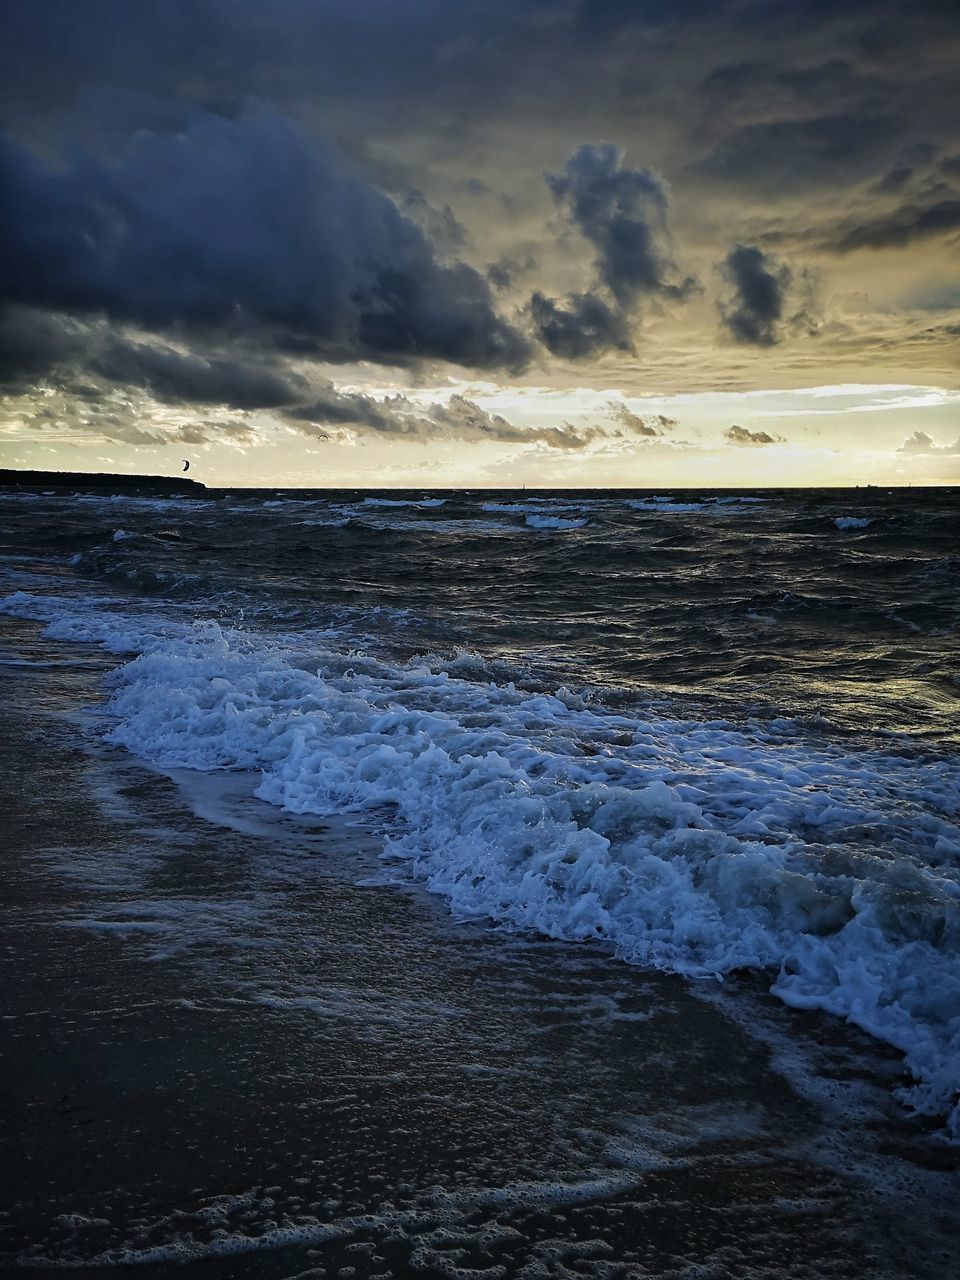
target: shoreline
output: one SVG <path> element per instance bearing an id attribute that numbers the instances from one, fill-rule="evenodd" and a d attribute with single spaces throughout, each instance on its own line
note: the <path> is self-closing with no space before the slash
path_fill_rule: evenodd
<path id="1" fill-rule="evenodd" d="M 899 1110 L 887 1091 L 899 1072 L 897 1056 L 829 1017 L 786 1010 L 746 982 L 700 993 L 683 979 L 631 969 L 593 949 L 455 923 L 425 891 L 383 883 L 374 840 L 342 825 L 296 820 L 246 796 L 243 778 L 193 774 L 194 794 L 124 752 L 95 744 L 88 710 L 116 659 L 93 648 L 44 640 L 37 625 L 3 619 L 4 786 L 14 821 L 7 842 L 3 944 L 12 962 L 3 997 L 4 1145 L 22 1171 L 0 1222 L 0 1270 L 75 1264 L 105 1277 L 120 1260 L 156 1280 L 190 1259 L 190 1276 L 287 1277 L 300 1273 L 402 1276 L 421 1263 L 437 1274 L 502 1266 L 507 1277 L 554 1257 L 620 1269 L 587 1274 L 655 1275 L 691 1265 L 728 1267 L 730 1275 L 837 1275 L 942 1276 L 959 1257 L 956 1153 Z"/>

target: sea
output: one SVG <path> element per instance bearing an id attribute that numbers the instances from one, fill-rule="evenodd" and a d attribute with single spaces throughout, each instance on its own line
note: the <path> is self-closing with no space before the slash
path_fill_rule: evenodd
<path id="1" fill-rule="evenodd" d="M 615 983 L 667 982 L 674 998 L 706 1009 L 740 990 L 796 1044 L 828 1027 L 878 1048 L 895 1123 L 920 1125 L 933 1143 L 951 1152 L 960 1138 L 960 491 L 948 489 L 387 491 L 209 490 L 203 497 L 6 492 L 0 496 L 0 612 L 29 625 L 67 661 L 96 651 L 100 700 L 82 734 L 112 759 L 128 758 L 176 781 L 201 815 L 234 797 L 243 781 L 245 823 L 333 823 L 332 831 L 362 832 L 370 850 L 337 874 L 382 898 L 419 907 L 456 935 L 523 950 L 524 962 L 560 974 L 567 965 L 602 964 Z M 728 1275 L 708 1256 L 618 1271 L 600 1245 L 573 1267 L 564 1251 L 538 1255 L 540 1271 L 495 1261 L 506 1237 L 460 1246 L 458 1268 L 413 1274 Z M 285 957 L 283 1001 L 310 1003 L 296 975 L 316 970 L 302 943 Z M 168 1254 L 126 1243 L 97 1261 L 156 1263 Z M 606 1161 L 613 1195 L 652 1164 Z M 728 1262 L 729 1275 L 808 1274 Z M 709 1079 L 701 1079 L 698 1106 L 710 1107 Z M 643 1022 L 642 1000 L 620 1018 Z M 415 916 L 402 946 L 418 945 Z M 736 1014 L 751 1033 L 746 997 Z M 419 995 L 415 1018 L 432 1016 Z"/>

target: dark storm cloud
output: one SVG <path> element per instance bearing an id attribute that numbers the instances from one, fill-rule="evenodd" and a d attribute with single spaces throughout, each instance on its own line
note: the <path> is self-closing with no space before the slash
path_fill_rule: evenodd
<path id="1" fill-rule="evenodd" d="M 594 248 L 597 288 L 588 292 L 568 294 L 563 300 L 550 297 L 538 290 L 532 295 L 528 309 L 537 338 L 551 353 L 563 359 L 584 360 L 613 350 L 632 352 L 630 316 L 644 298 L 681 299 L 699 287 L 692 276 L 680 281 L 673 258 L 667 221 L 668 193 L 664 181 L 651 170 L 625 167 L 623 150 L 612 144 L 582 144 L 570 155 L 562 173 L 548 173 L 545 179 L 557 206 Z"/>
<path id="2" fill-rule="evenodd" d="M 628 310 L 646 295 L 681 298 L 697 287 L 692 276 L 680 281 L 672 257 L 667 221 L 668 193 L 664 180 L 650 169 L 625 167 L 623 149 L 610 143 L 580 145 L 569 158 L 562 174 L 547 174 L 547 182 L 556 204 L 596 250 L 595 264 L 600 279 L 623 310 Z"/>
<path id="3" fill-rule="evenodd" d="M 788 121 L 838 118 L 846 121 L 848 113 L 868 113 L 885 100 L 886 82 L 876 72 L 859 69 L 850 59 L 835 57 L 799 64 L 782 60 L 782 48 L 760 59 L 716 66 L 705 78 L 702 87 L 706 101 L 712 109 L 736 122 L 734 137 L 741 135 L 743 115 L 754 117 L 753 123 L 783 123 Z M 844 146 L 852 141 L 848 133 Z"/>
<path id="4" fill-rule="evenodd" d="M 752 431 L 737 424 L 734 424 L 724 432 L 724 439 L 732 444 L 743 446 L 765 446 L 783 442 L 783 437 L 772 435 L 764 431 Z"/>
<path id="5" fill-rule="evenodd" d="M 733 288 L 733 298 L 720 304 L 722 322 L 735 340 L 741 343 L 763 346 L 773 345 L 780 340 L 779 324 L 783 316 L 786 294 L 792 282 L 792 274 L 789 268 L 755 246 L 737 245 L 728 254 L 722 266 L 722 273 Z"/>
<path id="6" fill-rule="evenodd" d="M 620 311 L 611 307 L 600 297 L 593 293 L 569 295 L 563 303 L 535 291 L 530 301 L 529 310 L 537 337 L 551 353 L 562 358 L 576 360 L 596 356 L 610 350 L 632 351 L 628 324 Z"/>
<path id="7" fill-rule="evenodd" d="M 652 43 L 651 62 L 673 54 L 680 40 L 717 46 L 718 61 L 753 59 L 758 51 L 803 41 L 807 61 L 891 58 L 907 34 L 934 32 L 957 15 L 951 0 L 847 0 L 841 5 L 834 0 L 526 0 L 486 0 L 483 5 L 457 4 L 447 0 L 363 0 L 355 5 L 312 0 L 152 0 L 5 0 L 6 56 L 0 55 L 7 97 L 39 111 L 44 101 L 72 96 L 81 82 L 108 82 L 163 93 L 186 87 L 210 105 L 249 94 L 298 96 L 321 85 L 333 93 L 427 100 L 465 84 L 471 90 L 486 82 L 491 68 L 554 66 L 553 88 L 569 99 L 572 89 L 557 56 L 612 54 L 623 48 L 629 65 L 644 44 Z M 46 83 L 38 83 L 31 70 L 40 61 L 48 72 Z M 592 93 L 618 86 L 590 85 Z"/>
<path id="8" fill-rule="evenodd" d="M 0 276 L 5 300 L 77 313 L 99 313 L 154 329 L 182 326 L 203 330 L 239 325 L 309 337 L 333 357 L 383 360 L 442 359 L 478 367 L 518 367 L 527 358 L 526 340 L 494 312 L 489 286 L 478 272 L 464 263 L 440 264 L 424 231 L 379 190 L 345 173 L 331 152 L 313 145 L 294 123 L 267 107 L 249 106 L 235 119 L 189 110 L 180 128 L 136 132 L 113 160 L 77 149 L 57 168 L 6 139 L 0 143 L 4 236 L 0 250 Z"/>
<path id="9" fill-rule="evenodd" d="M 275 407 L 291 403 L 304 393 L 305 385 L 301 378 L 241 359 L 215 357 L 205 358 L 192 354 L 184 354 L 166 346 L 129 341 L 113 337 L 85 364 L 89 370 L 115 383 L 143 388 L 162 401 L 225 405 L 244 410 Z"/>
<path id="10" fill-rule="evenodd" d="M 949 233 L 960 229 L 960 197 L 949 197 L 924 206 L 918 203 L 906 203 L 877 217 L 854 224 L 839 232 L 837 238 L 824 240 L 821 247 L 837 253 L 845 253 L 864 248 L 875 249 L 902 248 L 915 241 Z"/>
<path id="11" fill-rule="evenodd" d="M 873 113 L 864 115 L 846 113 L 823 115 L 812 118 L 787 118 L 745 125 L 718 143 L 698 165 L 704 175 L 735 183 L 753 182 L 768 190 L 784 191 L 849 176 L 851 168 L 865 170 L 888 155 L 890 143 L 902 133 L 902 123 L 890 114 Z"/>
<path id="12" fill-rule="evenodd" d="M 956 0 L 504 0 L 474 5 L 442 0 L 282 0 L 5 0 L 0 7 L 0 121 L 8 138 L 0 158 L 0 298 L 33 305 L 22 334 L 6 333 L 6 378 L 28 386 L 52 366 L 82 374 L 69 325 L 107 318 L 116 337 L 159 333 L 172 354 L 132 385 L 174 398 L 177 379 L 214 390 L 219 360 L 264 367 L 269 384 L 236 397 L 271 398 L 270 376 L 290 382 L 282 360 L 403 364 L 436 360 L 487 370 L 520 368 L 531 348 L 508 311 L 519 282 L 532 299 L 521 322 L 557 358 L 585 360 L 631 349 L 631 327 L 642 312 L 652 327 L 664 302 L 694 290 L 685 263 L 721 259 L 731 244 L 793 246 L 810 263 L 861 246 L 918 261 L 917 279 L 929 278 L 926 244 L 957 233 L 955 180 L 960 172 L 960 72 Z M 709 307 L 691 315 L 685 368 L 701 369 L 716 292 Z M 545 168 L 567 232 L 560 260 L 540 177 Z M 746 308 L 741 331 L 770 336 L 758 311 Z M 849 352 L 875 362 L 868 334 L 850 340 Z M 594 280 L 577 278 L 577 248 L 596 263 Z M 778 324 L 785 335 L 799 304 L 792 295 Z M 617 145 L 570 148 L 583 137 L 612 139 Z M 192 356 L 211 369 L 180 364 Z"/>
<path id="13" fill-rule="evenodd" d="M 159 401 L 225 405 L 239 409 L 269 408 L 292 403 L 303 397 L 307 386 L 300 376 L 247 355 L 202 355 L 184 353 L 162 343 L 131 340 L 100 322 L 86 322 L 32 308 L 13 306 L 0 311 L 0 387 L 16 394 L 41 383 L 52 389 L 67 390 L 75 399 L 97 401 L 104 395 L 102 382 L 146 390 Z M 85 383 L 84 376 L 103 381 Z"/>
<path id="14" fill-rule="evenodd" d="M 51 369 L 73 362 L 86 349 L 87 339 L 82 326 L 35 309 L 6 306 L 0 308 L 0 388 L 13 392 L 24 390 L 47 375 Z"/>
<path id="15" fill-rule="evenodd" d="M 452 255 L 460 251 L 466 244 L 468 236 L 465 228 L 456 218 L 448 204 L 439 210 L 430 204 L 423 192 L 417 189 L 408 189 L 399 194 L 395 202 L 403 213 L 422 228 L 435 251 L 440 254 Z"/>
<path id="16" fill-rule="evenodd" d="M 911 146 L 899 155 L 886 171 L 872 186 L 872 192 L 879 195 L 887 195 L 900 193 L 927 170 L 936 158 L 937 149 L 929 144 L 918 143 Z M 945 171 L 945 161 L 941 161 L 940 170 Z"/>
<path id="17" fill-rule="evenodd" d="M 389 410 L 390 401 L 382 402 L 361 393 L 340 392 L 332 383 L 313 393 L 309 403 L 286 410 L 288 417 L 314 424 L 359 426 L 388 433 L 407 430 L 400 423 L 399 416 Z M 405 405 L 407 401 L 397 396 L 396 400 Z"/>

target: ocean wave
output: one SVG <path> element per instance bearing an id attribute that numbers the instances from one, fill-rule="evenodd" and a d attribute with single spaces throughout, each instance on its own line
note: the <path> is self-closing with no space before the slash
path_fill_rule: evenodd
<path id="1" fill-rule="evenodd" d="M 96 550 L 76 553 L 69 563 L 83 574 L 110 582 L 121 583 L 138 591 L 148 594 L 176 597 L 196 594 L 204 589 L 206 580 L 200 575 L 173 571 L 128 559 L 117 559 Z M 138 536 L 129 533 L 122 541 Z M 118 541 L 114 535 L 113 541 Z"/>
<path id="2" fill-rule="evenodd" d="M 481 504 L 481 509 L 486 512 L 491 513 L 514 515 L 533 515 L 538 516 L 551 514 L 568 515 L 572 513 L 585 514 L 589 513 L 589 507 L 579 504 L 559 502 L 553 503 L 545 510 L 547 499 L 531 499 L 526 501 L 510 502 L 487 501 Z"/>
<path id="3" fill-rule="evenodd" d="M 834 519 L 834 524 L 838 529 L 843 531 L 864 529 L 873 523 L 873 519 L 870 517 L 841 516 Z"/>
<path id="4" fill-rule="evenodd" d="M 951 1130 L 960 1137 L 960 826 L 960 763 L 837 743 L 792 721 L 774 720 L 739 728 L 730 722 L 683 720 L 655 711 L 625 714 L 563 689 L 548 695 L 479 679 L 465 662 L 449 672 L 418 661 L 389 663 L 352 648 L 224 631 L 215 624 L 167 624 L 18 593 L 0 602 L 3 611 L 50 621 L 50 634 L 140 654 L 113 674 L 109 740 L 166 767 L 258 770 L 260 798 L 296 813 L 393 812 L 385 831 L 387 851 L 462 917 L 484 917 L 560 939 L 604 941 L 629 962 L 702 978 L 749 967 L 774 973 L 772 991 L 791 1006 L 824 1008 L 900 1048 L 915 1082 L 904 1096 L 918 1111 L 948 1113 Z"/>
<path id="5" fill-rule="evenodd" d="M 375 533 L 394 532 L 415 537 L 442 537 L 446 535 L 465 536 L 504 536 L 518 532 L 516 527 L 493 521 L 464 517 L 447 519 L 439 518 L 419 522 L 400 515 L 392 517 L 390 512 L 371 511 L 346 515 L 336 519 L 307 519 L 300 522 L 305 527 L 323 527 Z"/>
<path id="6" fill-rule="evenodd" d="M 425 509 L 437 508 L 445 505 L 446 499 L 441 498 L 423 499 L 416 500 L 412 499 L 391 499 L 367 496 L 363 500 L 363 505 L 370 507 L 391 507 L 395 508 L 410 507 Z"/>
<path id="7" fill-rule="evenodd" d="M 574 518 L 568 518 L 552 515 L 530 514 L 525 517 L 525 524 L 529 527 L 540 530 L 570 530 L 584 527 L 589 522 L 586 517 L 578 519 Z"/>
<path id="8" fill-rule="evenodd" d="M 626 505 L 633 510 L 662 513 L 690 513 L 706 510 L 710 504 L 706 501 L 680 502 L 667 497 L 636 500 L 628 500 Z"/>
<path id="9" fill-rule="evenodd" d="M 216 505 L 216 500 L 190 496 L 165 498 L 133 494 L 59 494 L 65 505 L 94 508 L 118 507 L 145 511 L 194 513 L 200 510 L 212 510 Z"/>
<path id="10" fill-rule="evenodd" d="M 767 500 L 755 497 L 723 496 L 712 496 L 692 501 L 681 501 L 669 496 L 653 496 L 645 499 L 632 499 L 625 501 L 628 507 L 636 511 L 664 514 L 683 514 L 704 512 L 715 514 L 732 514 L 739 508 L 752 506 Z"/>

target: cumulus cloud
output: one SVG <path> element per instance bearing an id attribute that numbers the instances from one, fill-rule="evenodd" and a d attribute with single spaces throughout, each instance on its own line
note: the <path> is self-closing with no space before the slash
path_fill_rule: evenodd
<path id="1" fill-rule="evenodd" d="M 938 445 L 931 436 L 922 431 L 918 430 L 908 437 L 896 452 L 904 454 L 954 456 L 960 455 L 960 436 L 953 444 Z"/>
<path id="2" fill-rule="evenodd" d="M 454 394 L 448 401 L 423 405 L 402 394 L 391 395 L 379 400 L 362 393 L 339 390 L 331 384 L 325 388 L 308 404 L 288 410 L 286 416 L 296 423 L 310 423 L 303 430 L 311 430 L 318 425 L 351 428 L 358 431 L 423 440 L 438 439 L 473 441 L 484 439 L 533 442 L 541 438 L 554 438 L 550 429 L 545 433 L 539 429 L 519 428 L 501 416 L 492 414 L 462 395 Z"/>
<path id="3" fill-rule="evenodd" d="M 724 432 L 724 439 L 731 444 L 741 446 L 766 446 L 783 442 L 783 437 L 772 435 L 762 430 L 752 431 L 735 423 Z"/>
<path id="4" fill-rule="evenodd" d="M 305 431 L 310 431 L 319 426 L 338 427 L 423 441 L 441 439 L 447 441 L 512 443 L 565 451 L 582 450 L 590 446 L 661 436 L 676 425 L 676 421 L 663 415 L 637 416 L 624 405 L 612 404 L 607 412 L 617 425 L 595 424 L 576 425 L 566 422 L 551 426 L 524 426 L 513 423 L 501 415 L 490 412 L 461 394 L 453 394 L 448 400 L 425 405 L 399 393 L 378 400 L 362 393 L 339 390 L 330 385 L 311 404 L 288 410 L 285 416 Z"/>
<path id="5" fill-rule="evenodd" d="M 557 205 L 597 251 L 595 262 L 599 278 L 625 312 L 646 296 L 682 298 L 698 287 L 693 276 L 680 281 L 672 255 L 667 218 L 669 198 L 665 181 L 650 168 L 627 168 L 623 150 L 614 144 L 586 144 L 579 146 L 568 159 L 562 174 L 547 174 L 547 183 Z"/>
<path id="6" fill-rule="evenodd" d="M 668 194 L 665 182 L 651 169 L 626 167 L 623 150 L 612 144 L 583 144 L 570 155 L 562 173 L 547 173 L 546 180 L 557 207 L 595 249 L 596 287 L 587 292 L 569 294 L 563 299 L 549 297 L 538 291 L 533 294 L 528 308 L 537 338 L 551 353 L 565 359 L 580 360 L 612 351 L 633 351 L 629 318 L 644 298 L 683 298 L 699 287 L 693 276 L 680 280 L 673 258 L 667 220 Z"/>
<path id="7" fill-rule="evenodd" d="M 274 109 L 251 103 L 232 118 L 190 106 L 171 110 L 175 119 L 150 120 L 108 158 L 77 148 L 55 166 L 6 138 L 0 139 L 0 185 L 4 191 L 4 236 L 0 251 L 1 300 L 77 314 L 100 314 L 155 330 L 180 327 L 207 332 L 230 327 L 310 339 L 328 358 L 397 361 L 437 359 L 479 367 L 520 367 L 528 356 L 526 339 L 495 312 L 488 281 L 464 262 L 441 263 L 422 227 L 375 187 L 347 173 L 330 149 L 312 144 L 300 127 Z"/>
<path id="8" fill-rule="evenodd" d="M 630 434 L 651 438 L 660 437 L 672 430 L 678 425 L 677 420 L 662 414 L 640 415 L 634 412 L 626 405 L 612 401 L 608 408 L 609 415 Z"/>
<path id="9" fill-rule="evenodd" d="M 562 302 L 545 296 L 538 291 L 531 298 L 529 310 L 538 339 L 553 354 L 566 359 L 581 359 L 598 355 L 611 350 L 632 351 L 628 322 L 620 310 L 610 306 L 595 293 L 571 294 Z"/>
<path id="10" fill-rule="evenodd" d="M 789 268 L 755 246 L 738 244 L 730 251 L 721 267 L 722 273 L 733 289 L 732 297 L 719 304 L 723 324 L 737 342 L 765 346 L 773 345 L 780 340 L 779 324 L 783 316 L 786 294 L 792 282 L 792 274 Z"/>

